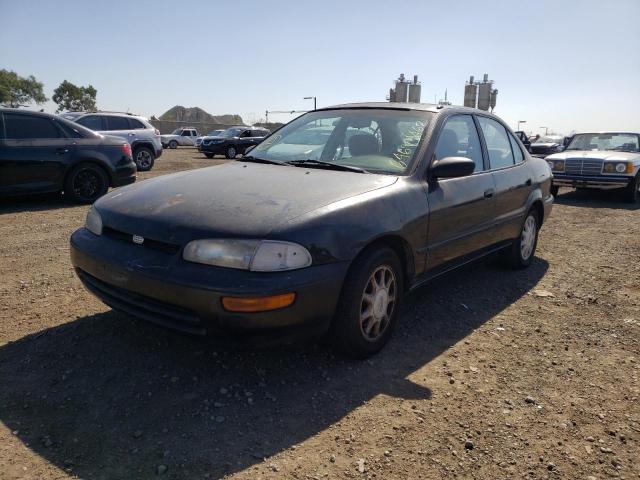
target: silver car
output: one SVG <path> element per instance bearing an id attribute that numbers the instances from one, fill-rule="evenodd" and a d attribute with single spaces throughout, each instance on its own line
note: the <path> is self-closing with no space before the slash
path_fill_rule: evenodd
<path id="1" fill-rule="evenodd" d="M 196 142 L 196 138 L 200 136 L 195 128 L 191 127 L 182 127 L 176 129 L 170 134 L 165 134 L 161 135 L 161 143 L 164 148 L 169 148 L 174 149 L 180 146 L 194 146 Z"/>
<path id="2" fill-rule="evenodd" d="M 159 131 L 144 117 L 127 113 L 107 112 L 67 112 L 59 115 L 64 118 L 75 122 L 100 134 L 119 137 L 128 141 L 131 146 L 133 158 L 139 171 L 149 171 L 153 166 L 156 158 L 160 157 L 163 151 Z"/>
<path id="3" fill-rule="evenodd" d="M 627 202 L 634 203 L 640 199 L 640 134 L 624 132 L 600 132 L 598 133 L 581 133 L 574 135 L 564 151 L 545 157 L 553 173 L 552 192 L 556 196 L 560 187 L 584 188 L 609 190 L 618 188 Z"/>

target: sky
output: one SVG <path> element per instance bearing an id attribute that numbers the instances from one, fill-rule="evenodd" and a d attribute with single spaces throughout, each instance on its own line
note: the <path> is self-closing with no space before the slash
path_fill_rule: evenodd
<path id="1" fill-rule="evenodd" d="M 0 68 L 16 71 L 21 76 L 33 75 L 44 84 L 47 97 L 65 79 L 78 85 L 93 85 L 97 90 L 98 108 L 158 116 L 175 105 L 198 106 L 213 114 L 239 113 L 247 123 L 263 119 L 265 110 L 302 110 L 311 108 L 313 102 L 302 97 L 316 96 L 319 107 L 358 101 L 383 101 L 400 72 L 411 78 L 417 73 L 422 84 L 422 101 L 431 103 L 448 91 L 448 100 L 462 105 L 465 81 L 473 74 L 478 80 L 486 72 L 499 92 L 495 112 L 515 130 L 520 119 L 525 130 L 540 134 L 542 125 L 557 133 L 591 130 L 617 130 L 640 131 L 640 0 L 427 1 L 329 0 L 210 1 L 86 0 L 82 1 L 0 0 Z M 289 121 L 290 115 L 269 115 L 272 121 Z M 48 101 L 44 110 L 54 112 L 57 105 Z"/>

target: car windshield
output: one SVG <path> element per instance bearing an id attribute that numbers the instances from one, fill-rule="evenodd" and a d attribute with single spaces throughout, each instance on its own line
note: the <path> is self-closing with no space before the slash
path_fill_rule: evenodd
<path id="1" fill-rule="evenodd" d="M 83 112 L 69 112 L 61 114 L 60 115 L 61 117 L 66 119 L 69 120 L 73 121 L 84 114 Z"/>
<path id="2" fill-rule="evenodd" d="M 557 143 L 561 144 L 562 142 L 562 138 L 560 137 L 542 136 L 535 141 L 535 143 Z"/>
<path id="3" fill-rule="evenodd" d="M 176 129 L 170 134 L 173 135 L 181 135 L 182 131 L 182 129 L 180 128 Z"/>
<path id="4" fill-rule="evenodd" d="M 298 160 L 310 160 L 331 163 L 339 166 L 356 167 L 370 172 L 399 175 L 406 174 L 411 166 L 425 130 L 434 114 L 428 112 L 387 109 L 337 109 L 331 110 L 310 112 L 294 120 L 269 137 L 252 150 L 251 155 L 257 159 L 285 162 Z"/>
<path id="5" fill-rule="evenodd" d="M 566 150 L 594 150 L 615 151 L 640 152 L 638 134 L 622 133 L 590 133 L 588 134 L 579 134 L 575 135 Z"/>
<path id="6" fill-rule="evenodd" d="M 220 133 L 219 136 L 227 138 L 230 138 L 239 136 L 243 130 L 239 128 L 230 128 Z"/>

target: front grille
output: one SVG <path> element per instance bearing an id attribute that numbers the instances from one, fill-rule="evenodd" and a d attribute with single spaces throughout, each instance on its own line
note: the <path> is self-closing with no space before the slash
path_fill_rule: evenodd
<path id="1" fill-rule="evenodd" d="M 105 303 L 115 309 L 154 323 L 170 328 L 193 334 L 203 335 L 207 332 L 202 321 L 195 312 L 178 306 L 169 304 L 114 286 L 96 278 L 81 269 L 77 268 L 76 272 L 86 288 Z"/>
<path id="2" fill-rule="evenodd" d="M 138 246 L 148 248 L 172 255 L 177 253 L 180 249 L 180 245 L 164 242 L 154 240 L 145 238 L 143 243 Z M 133 244 L 133 235 L 110 227 L 103 227 L 103 235 L 113 239 Z"/>
<path id="3" fill-rule="evenodd" d="M 565 161 L 565 173 L 573 175 L 600 175 L 602 172 L 603 160 L 583 159 L 569 159 Z"/>

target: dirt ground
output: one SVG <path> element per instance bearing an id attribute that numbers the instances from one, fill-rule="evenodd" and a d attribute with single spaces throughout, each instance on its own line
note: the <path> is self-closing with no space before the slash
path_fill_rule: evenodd
<path id="1" fill-rule="evenodd" d="M 638 379 L 640 360 L 640 211 L 611 195 L 562 190 L 551 217 L 542 229 L 536 260 L 528 270 L 513 273 L 491 262 L 471 267 L 426 286 L 408 298 L 392 341 L 382 353 L 363 363 L 340 358 L 323 345 L 254 350 L 183 336 L 111 311 L 83 289 L 69 264 L 68 237 L 83 222 L 87 207 L 71 206 L 55 196 L 5 200 L 0 203 L 0 479 L 276 478 L 299 479 L 349 478 L 404 479 L 476 478 L 481 479 L 640 479 L 640 395 Z M 140 174 L 141 179 L 182 169 L 198 168 L 215 163 L 186 148 L 164 153 L 151 174 Z"/>

